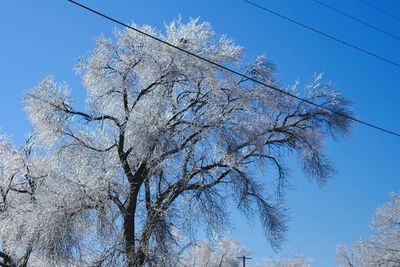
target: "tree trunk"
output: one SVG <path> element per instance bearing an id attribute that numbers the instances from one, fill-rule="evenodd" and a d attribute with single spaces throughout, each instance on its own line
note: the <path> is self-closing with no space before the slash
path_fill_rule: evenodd
<path id="1" fill-rule="evenodd" d="M 135 216 L 137 201 L 138 189 L 132 189 L 129 196 L 128 201 L 128 205 L 126 209 L 126 213 L 124 217 L 124 230 L 125 246 L 126 256 L 128 264 L 129 267 L 134 267 L 135 261 Z"/>
<path id="2" fill-rule="evenodd" d="M 13 265 L 12 266 L 12 261 L 10 257 L 7 253 L 3 252 L 0 251 L 0 266 L 8 267 L 12 267 Z"/>
<path id="3" fill-rule="evenodd" d="M 146 179 L 147 173 L 146 165 L 143 162 L 140 166 L 134 176 L 129 180 L 130 184 L 130 188 L 126 210 L 124 217 L 124 228 L 125 250 L 127 262 L 128 267 L 134 267 L 143 266 L 145 260 L 145 256 L 138 257 L 138 254 L 136 250 L 135 239 L 136 241 L 135 232 L 135 217 L 137 205 L 137 200 L 142 183 Z"/>

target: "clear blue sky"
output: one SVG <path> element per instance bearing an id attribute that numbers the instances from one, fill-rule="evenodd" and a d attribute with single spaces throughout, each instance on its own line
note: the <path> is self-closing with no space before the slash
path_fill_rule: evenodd
<path id="1" fill-rule="evenodd" d="M 280 79 L 287 85 L 297 80 L 307 81 L 314 72 L 325 72 L 325 80 L 331 80 L 344 95 L 353 102 L 353 107 L 358 117 L 396 131 L 400 132 L 400 89 L 400 68 L 385 63 L 327 39 L 261 11 L 241 1 L 187 1 L 179 0 L 167 1 L 122 0 L 118 1 L 81 1 L 122 21 L 151 25 L 162 29 L 164 22 L 169 22 L 180 14 L 185 21 L 192 16 L 211 23 L 217 33 L 226 34 L 245 48 L 246 55 L 251 59 L 264 52 L 278 67 Z M 323 189 L 302 175 L 301 170 L 295 166 L 296 160 L 290 159 L 292 168 L 290 183 L 294 189 L 287 193 L 290 219 L 287 240 L 277 254 L 290 256 L 299 251 L 314 259 L 315 266 L 335 266 L 335 250 L 338 243 L 351 243 L 370 233 L 369 222 L 377 206 L 386 201 L 388 192 L 399 190 L 400 139 L 366 127 L 355 124 L 351 137 L 326 144 L 327 153 L 339 171 Z M 83 93 L 79 78 L 71 70 L 77 59 L 93 47 L 95 38 L 102 33 L 109 37 L 115 25 L 74 6 L 66 1 L 42 0 L 16 0 L 0 2 L 0 127 L 3 133 L 10 134 L 19 145 L 30 128 L 21 100 L 23 92 L 33 87 L 47 74 L 53 74 L 58 81 L 65 81 L 71 85 L 74 95 L 82 101 Z M 400 42 L 369 29 L 320 6 L 309 0 L 258 0 L 259 3 L 354 44 L 400 63 Z M 275 253 L 269 246 L 259 225 L 249 226 L 233 212 L 234 229 L 230 235 L 239 240 L 252 251 L 253 262 Z M 394 34 L 400 35 L 400 22 L 381 14 L 361 4 L 356 0 L 340 1 L 322 0 Z M 400 16 L 400 2 L 395 0 L 367 1 Z"/>

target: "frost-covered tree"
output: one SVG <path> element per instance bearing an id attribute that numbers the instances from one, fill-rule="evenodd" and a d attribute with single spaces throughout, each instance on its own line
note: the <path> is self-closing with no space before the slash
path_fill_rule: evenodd
<path id="1" fill-rule="evenodd" d="M 323 141 L 330 136 L 337 137 L 349 132 L 349 120 L 335 112 L 349 115 L 348 102 L 317 74 L 302 88 L 298 85 L 286 89 L 326 108 L 318 108 L 231 73 L 130 30 L 116 30 L 114 39 L 98 38 L 96 47 L 87 58 L 80 61 L 76 69 L 81 75 L 87 95 L 85 110 L 75 108 L 68 86 L 48 77 L 27 93 L 24 99 L 28 115 L 33 127 L 30 140 L 19 150 L 5 137 L 0 140 L 0 237 L 4 251 L 14 263 L 21 266 L 38 262 L 43 266 L 50 265 L 140 266 L 163 262 L 180 249 L 179 237 L 173 233 L 177 228 L 183 236 L 193 237 L 200 226 L 214 236 L 229 227 L 229 204 L 234 203 L 237 208 L 251 218 L 258 216 L 272 245 L 277 246 L 282 241 L 285 228 L 282 198 L 286 175 L 285 157 L 292 152 L 297 154 L 306 174 L 323 184 L 334 170 L 323 154 Z M 275 76 L 275 66 L 262 56 L 245 65 L 242 48 L 224 36 L 216 37 L 209 24 L 191 20 L 187 25 L 178 20 L 166 26 L 166 34 L 161 33 L 148 26 L 140 27 L 143 31 L 218 63 L 241 68 L 247 75 L 271 85 L 281 87 Z"/>
<path id="2" fill-rule="evenodd" d="M 222 267 L 220 266 L 229 267 L 240 267 L 240 261 L 237 256 L 244 255 L 248 255 L 248 250 L 242 246 L 241 246 L 239 242 L 230 238 L 224 237 L 219 240 L 218 244 L 212 244 L 206 241 L 200 241 L 189 247 L 189 248 L 186 254 L 179 262 L 176 266 L 183 267 Z"/>
<path id="3" fill-rule="evenodd" d="M 391 201 L 378 208 L 372 221 L 371 226 L 375 233 L 371 236 L 363 239 L 355 244 L 351 248 L 347 248 L 343 245 L 339 245 L 337 251 L 337 256 L 340 266 L 358 267 L 360 266 L 367 267 L 380 266 L 391 267 L 400 266 L 400 196 L 395 193 L 391 193 Z"/>
<path id="4" fill-rule="evenodd" d="M 242 245 L 236 240 L 226 237 L 222 237 L 216 245 L 206 241 L 200 241 L 190 247 L 185 255 L 176 265 L 180 267 L 238 267 L 242 266 L 242 259 L 240 259 L 240 255 L 250 255 L 249 250 Z M 254 263 L 254 259 L 246 264 L 246 266 L 261 267 L 311 267 L 313 262 L 309 259 L 307 259 L 301 254 L 297 254 L 293 257 L 274 257 L 266 259 L 264 264 Z"/>
<path id="5" fill-rule="evenodd" d="M 310 259 L 305 258 L 302 254 L 298 254 L 291 258 L 286 258 L 274 257 L 270 259 L 267 259 L 264 266 L 267 267 L 311 267 L 312 265 L 312 260 Z"/>

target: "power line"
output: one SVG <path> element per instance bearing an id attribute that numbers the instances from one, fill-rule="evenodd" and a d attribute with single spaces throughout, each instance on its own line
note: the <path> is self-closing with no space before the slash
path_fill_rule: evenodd
<path id="1" fill-rule="evenodd" d="M 380 8 L 371 4 L 366 1 L 360 0 L 357 1 L 364 5 L 372 9 L 374 9 L 380 12 L 381 13 L 386 15 L 400 22 L 400 18 Z"/>
<path id="2" fill-rule="evenodd" d="M 276 12 L 269 9 L 263 6 L 257 4 L 253 2 L 246 0 L 242 0 L 245 2 L 269 13 L 279 17 L 295 24 L 328 38 L 347 46 L 359 51 L 363 53 L 381 60 L 385 62 L 393 65 L 399 68 L 400 68 L 400 64 L 393 61 L 384 57 L 378 55 L 365 49 L 364 49 L 333 36 L 314 28 L 310 26 L 306 25 L 301 22 L 295 20 Z"/>
<path id="3" fill-rule="evenodd" d="M 306 99 L 298 96 L 286 91 L 241 73 L 218 63 L 212 61 L 206 58 L 191 52 L 184 49 L 152 35 L 118 20 L 111 17 L 84 5 L 73 0 L 67 0 L 70 2 L 91 12 L 100 16 L 139 33 L 159 42 L 192 56 L 206 62 L 219 68 L 225 70 L 234 74 L 242 77 L 248 80 L 259 84 L 286 95 L 311 105 L 333 113 L 342 117 L 364 125 L 375 129 L 395 136 L 400 137 L 400 133 L 385 129 L 376 125 L 358 119 L 340 112 L 338 112 Z"/>
<path id="4" fill-rule="evenodd" d="M 312 1 L 333 11 L 340 14 L 357 22 L 363 25 L 382 33 L 390 37 L 399 41 L 400 41 L 400 37 L 397 36 L 384 30 L 373 25 L 352 15 L 340 10 L 321 1 L 317 0 L 312 0 Z"/>

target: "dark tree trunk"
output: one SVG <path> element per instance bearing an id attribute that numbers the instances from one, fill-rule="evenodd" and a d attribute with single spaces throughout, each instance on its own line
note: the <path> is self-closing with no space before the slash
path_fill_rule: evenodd
<path id="1" fill-rule="evenodd" d="M 125 250 L 128 266 L 129 267 L 134 267 L 143 266 L 146 259 L 144 256 L 139 256 L 136 250 L 135 239 L 136 241 L 135 230 L 135 219 L 137 204 L 137 200 L 140 190 L 141 186 L 147 175 L 147 171 L 146 164 L 142 163 L 136 172 L 132 177 L 128 178 L 130 185 L 130 189 L 126 211 L 124 215 L 124 228 Z"/>
<path id="2" fill-rule="evenodd" d="M 128 200 L 128 204 L 126 209 L 126 213 L 124 219 L 124 228 L 125 248 L 128 265 L 130 267 L 134 267 L 136 262 L 135 257 L 136 259 L 135 238 L 135 215 L 137 203 L 137 198 L 139 190 L 137 188 L 131 190 Z"/>
<path id="3" fill-rule="evenodd" d="M 12 266 L 12 261 L 9 255 L 5 253 L 0 251 L 0 266 L 8 267 L 12 267 L 13 265 Z"/>

